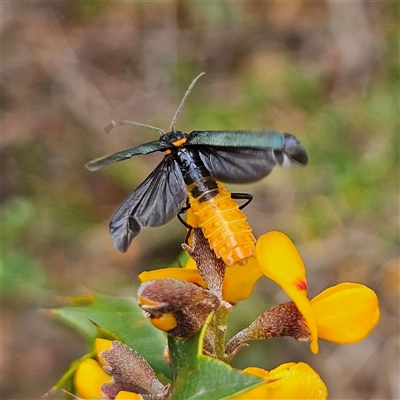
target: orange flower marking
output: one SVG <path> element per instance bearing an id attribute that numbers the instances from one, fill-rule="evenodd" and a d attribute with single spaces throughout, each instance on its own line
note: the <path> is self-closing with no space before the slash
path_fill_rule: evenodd
<path id="1" fill-rule="evenodd" d="M 308 290 L 307 283 L 305 280 L 300 280 L 302 279 L 298 280 L 295 284 L 295 285 L 298 289 L 298 290 L 302 291 L 306 291 Z"/>

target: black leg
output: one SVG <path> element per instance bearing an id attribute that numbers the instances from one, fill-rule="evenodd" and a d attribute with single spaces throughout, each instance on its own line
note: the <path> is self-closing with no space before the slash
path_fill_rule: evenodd
<path id="1" fill-rule="evenodd" d="M 188 244 L 188 240 L 193 229 L 193 226 L 192 226 L 185 221 L 180 215 L 186 213 L 187 210 L 190 209 L 190 205 L 188 202 L 185 207 L 183 207 L 177 215 L 177 217 L 182 224 L 188 229 L 185 239 L 185 243 Z"/>
<path id="2" fill-rule="evenodd" d="M 248 193 L 232 193 L 231 195 L 232 199 L 239 200 L 243 200 L 243 199 L 247 200 L 245 203 L 238 207 L 241 210 L 247 206 L 253 199 L 253 195 L 252 195 Z"/>

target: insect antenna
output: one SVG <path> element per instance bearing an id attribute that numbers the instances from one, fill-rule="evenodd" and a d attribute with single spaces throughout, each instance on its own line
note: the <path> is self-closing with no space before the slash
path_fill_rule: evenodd
<path id="1" fill-rule="evenodd" d="M 180 113 L 187 99 L 187 98 L 192 90 L 198 79 L 206 73 L 204 72 L 203 72 L 200 74 L 193 80 L 185 94 L 179 106 L 179 107 L 174 116 L 171 124 L 170 131 L 175 131 L 175 124 Z"/>
<path id="2" fill-rule="evenodd" d="M 106 133 L 110 133 L 115 127 L 122 125 L 132 125 L 150 129 L 158 131 L 161 135 L 165 135 L 165 131 L 163 129 L 159 128 L 149 125 L 136 122 L 132 121 L 124 120 L 119 121 L 113 120 L 105 129 Z"/>

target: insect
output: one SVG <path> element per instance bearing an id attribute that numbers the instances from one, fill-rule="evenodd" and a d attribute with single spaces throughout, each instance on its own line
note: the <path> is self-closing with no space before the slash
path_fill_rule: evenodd
<path id="1" fill-rule="evenodd" d="M 97 170 L 107 165 L 139 155 L 162 151 L 166 153 L 162 161 L 151 173 L 125 200 L 113 215 L 110 222 L 110 234 L 115 247 L 122 252 L 126 252 L 132 241 L 140 232 L 142 227 L 157 227 L 165 224 L 183 211 L 187 200 L 197 221 L 214 252 L 229 265 L 236 263 L 244 264 L 250 256 L 255 255 L 255 239 L 243 213 L 228 191 L 223 186 L 220 181 L 228 183 L 251 183 L 268 175 L 277 164 L 284 166 L 300 166 L 308 164 L 308 155 L 298 140 L 291 134 L 268 130 L 255 132 L 247 131 L 193 131 L 189 134 L 175 129 L 176 121 L 189 95 L 197 81 L 205 73 L 202 73 L 192 81 L 173 118 L 169 132 L 153 126 L 130 121 L 114 121 L 106 128 L 107 132 L 120 125 L 132 125 L 160 131 L 160 139 L 90 161 L 86 166 L 91 171 Z M 249 202 L 253 196 L 237 194 L 236 198 L 246 198 Z"/>

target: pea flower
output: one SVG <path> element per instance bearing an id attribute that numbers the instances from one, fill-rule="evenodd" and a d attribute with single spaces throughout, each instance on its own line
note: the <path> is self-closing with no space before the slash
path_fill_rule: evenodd
<path id="1" fill-rule="evenodd" d="M 201 329 L 210 313 L 215 311 L 220 307 L 222 298 L 222 286 L 225 269 L 225 263 L 214 254 L 200 229 L 195 229 L 195 234 L 193 240 L 193 248 L 185 245 L 188 252 L 198 260 L 199 269 L 165 269 L 139 275 L 142 283 L 138 291 L 138 303 L 154 326 L 178 338 L 188 338 Z"/>
<path id="2" fill-rule="evenodd" d="M 377 296 L 373 290 L 361 284 L 345 282 L 336 285 L 325 290 L 311 300 L 308 299 L 308 290 L 304 265 L 296 248 L 288 237 L 280 232 L 273 231 L 261 236 L 256 245 L 257 260 L 259 267 L 263 274 L 280 285 L 293 302 L 276 306 L 267 311 L 255 320 L 249 327 L 235 335 L 228 344 L 227 348 L 232 354 L 236 352 L 241 344 L 247 340 L 259 340 L 267 338 L 288 335 L 301 340 L 310 340 L 311 351 L 315 354 L 319 351 L 318 338 L 337 343 L 346 344 L 357 342 L 365 338 L 377 324 L 380 315 Z"/>
<path id="3" fill-rule="evenodd" d="M 176 279 L 166 278 L 165 279 L 153 280 L 148 281 L 142 284 L 138 291 L 138 299 L 140 307 L 145 311 L 145 315 L 156 328 L 163 330 L 176 337 L 183 338 L 188 338 L 199 330 L 203 325 L 209 314 L 217 309 L 220 303 L 218 297 L 211 292 L 190 282 Z"/>
<path id="4" fill-rule="evenodd" d="M 223 301 L 232 303 L 249 295 L 256 280 L 263 274 L 280 285 L 293 301 L 272 307 L 256 319 L 251 325 L 235 335 L 228 343 L 225 350 L 225 361 L 229 361 L 247 340 L 261 340 L 283 336 L 291 336 L 298 340 L 310 340 L 311 351 L 316 354 L 319 350 L 318 338 L 342 344 L 353 343 L 364 339 L 376 325 L 380 315 L 377 296 L 373 290 L 361 284 L 346 282 L 341 283 L 327 289 L 311 300 L 308 299 L 308 289 L 304 264 L 295 246 L 284 233 L 273 231 L 262 235 L 258 240 L 256 246 L 256 259 L 250 259 L 245 266 L 237 265 L 224 269 L 209 248 L 199 229 L 195 231 L 193 248 L 183 245 L 194 261 L 189 261 L 190 267 L 160 270 L 142 273 L 139 277 L 144 282 L 150 278 L 157 280 L 172 276 L 176 279 L 186 281 L 210 291 L 219 302 L 215 300 L 214 306 L 218 307 Z M 197 325 L 197 330 L 206 317 L 206 311 Z M 195 261 L 197 269 L 192 268 Z"/>
<path id="5" fill-rule="evenodd" d="M 253 399 L 257 400 L 268 399 L 320 399 L 322 400 L 327 398 L 327 389 L 324 383 L 317 373 L 307 364 L 302 362 L 296 363 L 292 362 L 283 364 L 274 369 L 269 372 L 263 369 L 254 367 L 250 367 L 243 370 L 244 373 L 258 377 L 266 381 L 266 383 L 261 385 L 242 394 L 229 399 L 231 400 L 249 400 Z"/>

